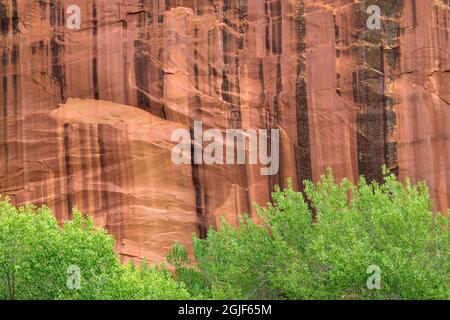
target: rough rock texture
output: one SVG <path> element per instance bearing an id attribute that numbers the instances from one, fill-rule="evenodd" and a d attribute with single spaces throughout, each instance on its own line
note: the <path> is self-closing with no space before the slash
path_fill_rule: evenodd
<path id="1" fill-rule="evenodd" d="M 347 177 L 355 180 L 361 173 L 374 180 L 381 179 L 381 165 L 386 164 L 402 178 L 409 176 L 413 181 L 426 180 L 430 186 L 436 210 L 447 209 L 450 199 L 450 127 L 450 0 L 331 1 L 303 0 L 0 0 L 0 193 L 8 195 L 18 204 L 30 202 L 49 205 L 61 221 L 70 217 L 70 209 L 75 206 L 84 212 L 94 215 L 98 224 L 106 226 L 118 239 L 117 248 L 124 258 L 146 257 L 151 261 L 163 261 L 165 253 L 175 240 L 188 243 L 194 231 L 203 237 L 209 225 L 217 225 L 221 216 L 233 224 L 239 215 L 248 212 L 254 217 L 253 203 L 263 204 L 269 201 L 274 184 L 282 184 L 291 176 L 296 188 L 301 189 L 301 180 L 318 178 L 330 166 L 338 178 Z M 201 120 L 206 128 L 279 128 L 281 132 L 281 166 L 278 176 L 263 177 L 256 165 L 174 165 L 171 160 L 171 133 L 178 128 L 192 129 L 194 120 Z M 382 30 L 368 30 L 366 7 L 378 3 L 382 13 Z M 67 8 L 74 4 L 81 8 L 81 30 L 69 30 L 66 26 Z"/>

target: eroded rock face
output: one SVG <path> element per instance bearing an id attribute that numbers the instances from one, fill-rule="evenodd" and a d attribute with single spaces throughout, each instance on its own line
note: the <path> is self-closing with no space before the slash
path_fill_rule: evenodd
<path id="1" fill-rule="evenodd" d="M 275 184 L 284 185 L 287 178 L 292 176 L 295 188 L 301 190 L 300 180 L 318 178 L 330 166 L 338 178 L 347 177 L 354 180 L 362 174 L 371 179 L 381 180 L 381 165 L 386 164 L 403 179 L 408 176 L 414 181 L 426 180 L 430 186 L 436 211 L 449 207 L 450 171 L 448 162 L 450 129 L 446 126 L 450 121 L 450 2 L 445 0 L 339 1 L 287 0 L 48 0 L 0 0 L 0 193 L 8 195 L 18 204 L 30 202 L 49 205 L 61 221 L 70 217 L 70 209 L 75 206 L 84 212 L 94 215 L 98 224 L 107 227 L 118 239 L 117 248 L 124 258 L 145 257 L 151 261 L 163 261 L 165 253 L 174 241 L 189 243 L 192 232 L 204 236 L 209 225 L 217 225 L 221 216 L 233 224 L 245 211 L 254 216 L 253 203 L 266 204 Z M 259 165 L 175 165 L 171 160 L 171 132 L 180 128 L 193 129 L 194 121 L 202 121 L 206 128 L 281 129 L 281 165 L 277 176 L 261 176 Z M 367 29 L 368 8 L 372 3 L 381 6 L 382 30 Z M 80 19 L 76 20 L 73 4 L 79 8 Z"/>

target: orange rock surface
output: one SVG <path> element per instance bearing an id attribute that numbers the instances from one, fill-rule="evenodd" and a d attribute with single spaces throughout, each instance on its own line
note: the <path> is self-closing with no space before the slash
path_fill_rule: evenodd
<path id="1" fill-rule="evenodd" d="M 9 196 L 17 204 L 32 203 L 49 205 L 61 221 L 69 218 L 72 206 L 93 215 L 99 225 L 105 226 L 117 239 L 117 249 L 124 258 L 145 258 L 161 262 L 174 241 L 189 243 L 194 232 L 203 237 L 209 225 L 217 226 L 222 216 L 233 224 L 246 211 L 255 218 L 253 203 L 266 204 L 275 184 L 284 185 L 287 178 L 292 177 L 296 189 L 300 190 L 303 179 L 317 180 L 330 166 L 338 178 L 348 177 L 355 180 L 362 174 L 371 180 L 381 180 L 381 166 L 385 164 L 402 179 L 425 180 L 430 187 L 435 210 L 446 210 L 450 200 L 450 127 L 450 2 L 446 0 L 391 0 L 387 1 L 317 0 L 0 0 L 0 193 Z M 205 127 L 221 129 L 281 129 L 280 172 L 274 176 L 261 176 L 259 165 L 176 165 L 171 161 L 172 131 L 182 128 L 192 129 L 194 121 L 202 121 Z M 381 6 L 382 30 L 367 29 L 368 8 L 372 3 Z M 68 8 L 75 5 L 80 9 L 80 28 L 67 28 L 73 14 Z"/>

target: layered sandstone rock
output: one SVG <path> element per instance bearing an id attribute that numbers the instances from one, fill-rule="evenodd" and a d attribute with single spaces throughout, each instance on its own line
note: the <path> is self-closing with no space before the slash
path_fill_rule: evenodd
<path id="1" fill-rule="evenodd" d="M 449 207 L 450 171 L 448 163 L 450 129 L 446 125 L 450 119 L 450 2 L 445 0 L 336 1 L 290 0 L 0 0 L 0 193 L 8 195 L 18 204 L 30 202 L 49 205 L 61 221 L 70 217 L 70 209 L 75 206 L 95 217 L 98 224 L 106 226 L 118 239 L 118 250 L 125 257 L 146 257 L 152 261 L 163 261 L 165 253 L 174 241 L 189 243 L 192 232 L 204 236 L 208 226 L 218 224 L 221 216 L 233 224 L 245 211 L 254 217 L 253 203 L 266 204 L 275 184 L 283 185 L 290 176 L 299 190 L 303 179 L 317 179 L 330 166 L 338 178 L 347 177 L 356 180 L 361 173 L 370 179 L 381 180 L 381 164 L 386 164 L 403 179 L 426 180 L 430 186 L 436 211 Z M 180 128 L 192 130 L 194 121 L 202 121 L 206 128 L 281 129 L 281 167 L 276 176 L 261 176 L 259 165 L 174 165 L 170 157 L 174 144 L 170 139 L 173 131 Z M 382 30 L 369 30 L 366 25 L 367 7 L 378 3 L 382 16 Z M 80 30 L 67 28 L 70 5 L 80 6 Z"/>

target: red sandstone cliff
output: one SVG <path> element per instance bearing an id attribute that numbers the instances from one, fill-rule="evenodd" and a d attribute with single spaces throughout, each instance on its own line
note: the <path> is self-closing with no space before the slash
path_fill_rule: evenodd
<path id="1" fill-rule="evenodd" d="M 381 164 L 386 164 L 401 177 L 428 181 L 436 210 L 447 209 L 450 198 L 450 127 L 450 0 L 333 1 L 287 0 L 0 0 L 0 193 L 8 195 L 19 205 L 28 202 L 50 205 L 60 220 L 69 218 L 72 206 L 94 215 L 98 224 L 106 226 L 118 239 L 118 251 L 125 257 L 146 257 L 152 261 L 161 261 L 174 240 L 188 243 L 193 232 L 203 235 L 208 225 L 216 225 L 222 214 L 232 223 L 245 211 L 253 215 L 252 203 L 267 203 L 274 184 L 282 184 L 291 176 L 298 190 L 303 179 L 316 179 L 330 166 L 338 177 L 381 179 Z M 171 133 L 178 128 L 192 129 L 195 119 L 212 128 L 279 128 L 281 132 L 281 164 L 278 176 L 263 177 L 256 165 L 214 166 L 199 165 L 177 166 L 171 162 Z M 382 30 L 368 30 L 366 8 L 375 2 L 382 8 Z M 80 30 L 68 30 L 67 23 L 69 5 L 80 6 Z"/>

